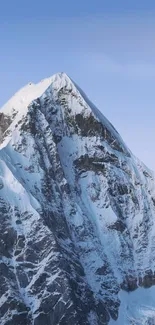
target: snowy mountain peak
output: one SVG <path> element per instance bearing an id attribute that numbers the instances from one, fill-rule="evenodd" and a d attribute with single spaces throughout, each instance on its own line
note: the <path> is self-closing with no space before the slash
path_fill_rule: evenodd
<path id="1" fill-rule="evenodd" d="M 30 83 L 19 91 L 2 109 L 0 113 L 0 270 L 1 277 L 0 286 L 0 313 L 1 325 L 66 325 L 70 324 L 105 325 L 153 324 L 155 315 L 152 297 L 154 292 L 155 276 L 155 184 L 154 175 L 137 159 L 132 154 L 116 130 L 111 124 L 91 102 L 80 88 L 64 73 L 59 73 L 36 84 Z M 145 288 L 149 288 L 147 294 L 151 299 L 142 299 L 134 303 L 140 309 L 132 311 L 132 299 L 138 299 L 139 293 L 145 295 Z"/>
<path id="2" fill-rule="evenodd" d="M 52 76 L 51 78 L 45 79 L 40 82 L 36 84 L 30 82 L 16 93 L 2 108 L 1 111 L 2 112 L 7 115 L 12 115 L 12 113 L 14 110 L 18 112 L 23 112 L 29 105 L 33 100 L 41 96 L 51 84 L 53 79 Z"/>
<path id="3" fill-rule="evenodd" d="M 36 84 L 30 83 L 28 84 L 20 90 L 4 105 L 0 111 L 0 113 L 4 115 L 6 119 L 10 119 L 9 127 L 8 131 L 11 135 L 14 130 L 16 125 L 28 114 L 29 108 L 34 101 L 38 100 L 42 103 L 47 100 L 51 102 L 51 107 L 56 101 L 58 110 L 59 110 L 58 106 L 59 101 L 61 105 L 61 98 L 65 105 L 66 98 L 70 108 L 70 112 L 73 116 L 77 115 L 77 120 L 80 116 L 81 113 L 83 117 L 83 123 L 87 119 L 91 119 L 98 120 L 98 126 L 102 127 L 101 126 L 101 122 L 105 128 L 103 131 L 106 135 L 111 134 L 111 142 L 116 143 L 121 143 L 122 150 L 125 150 L 128 155 L 130 154 L 128 149 L 118 133 L 110 123 L 98 110 L 91 102 L 80 88 L 68 77 L 66 73 L 61 72 L 56 74 L 49 78 L 42 80 Z M 1 134 L 3 132 L 0 130 Z"/>
<path id="4" fill-rule="evenodd" d="M 30 82 L 16 93 L 0 110 L 0 117 L 3 122 L 0 126 L 0 142 L 2 141 L 1 138 L 4 131 L 8 130 L 10 137 L 15 128 L 15 125 L 27 115 L 30 104 L 35 100 L 39 98 L 43 95 L 47 95 L 52 92 L 58 92 L 61 88 L 65 87 L 67 89 L 71 89 L 75 88 L 72 82 L 68 76 L 64 73 L 58 73 L 50 77 L 42 80 L 36 84 Z"/>
<path id="5" fill-rule="evenodd" d="M 39 97 L 51 86 L 57 89 L 61 88 L 62 87 L 71 85 L 72 83 L 68 76 L 64 73 L 57 73 L 51 77 L 41 80 L 39 83 L 35 84 L 31 82 L 30 82 L 16 93 L 1 109 L 0 112 L 2 112 L 7 115 L 11 115 L 14 109 L 15 110 L 19 112 L 24 112 L 24 108 L 25 110 L 33 100 Z"/>

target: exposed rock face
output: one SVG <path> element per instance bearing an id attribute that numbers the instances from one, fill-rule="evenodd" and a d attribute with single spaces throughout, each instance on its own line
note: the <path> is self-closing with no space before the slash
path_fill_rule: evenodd
<path id="1" fill-rule="evenodd" d="M 0 113 L 0 143 L 2 142 L 3 136 L 5 132 L 8 128 L 11 123 L 11 121 L 12 121 L 10 116 L 5 115 L 4 113 Z"/>
<path id="2" fill-rule="evenodd" d="M 155 284 L 155 209 L 154 176 L 152 172 L 132 155 L 117 132 L 107 120 L 90 102 L 79 88 L 64 74 L 58 74 L 38 85 L 30 85 L 21 91 L 1 110 L 0 117 L 1 146 L 0 151 L 0 253 L 1 257 L 0 264 L 0 313 L 1 325 L 33 325 L 80 324 L 100 325 L 108 324 L 111 318 L 117 319 L 120 304 L 118 293 L 121 289 L 129 291 L 135 290 L 139 286 L 150 287 Z M 10 108 L 14 107 L 16 114 L 10 115 Z"/>

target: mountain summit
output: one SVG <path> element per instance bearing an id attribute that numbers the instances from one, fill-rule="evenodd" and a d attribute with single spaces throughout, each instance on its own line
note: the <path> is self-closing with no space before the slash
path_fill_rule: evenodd
<path id="1" fill-rule="evenodd" d="M 90 101 L 80 88 L 64 73 L 59 73 L 36 84 L 30 83 L 14 95 L 0 111 L 0 237 L 0 315 L 1 325 L 116 325 L 141 325 L 154 324 L 155 312 L 155 185 L 154 174 L 133 155 L 113 126 Z"/>

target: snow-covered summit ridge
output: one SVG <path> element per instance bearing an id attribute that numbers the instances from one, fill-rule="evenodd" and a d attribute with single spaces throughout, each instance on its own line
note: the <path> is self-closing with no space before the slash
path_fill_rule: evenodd
<path id="1" fill-rule="evenodd" d="M 18 91 L 1 109 L 0 112 L 5 114 L 8 115 L 12 115 L 12 114 L 14 110 L 21 113 L 21 112 L 24 113 L 26 109 L 30 104 L 31 102 L 42 95 L 48 88 L 50 86 L 54 84 L 54 87 L 58 89 L 58 88 L 62 87 L 68 83 L 70 79 L 65 73 L 57 73 L 51 77 L 41 80 L 39 83 L 35 84 L 30 82 L 25 86 Z"/>
<path id="2" fill-rule="evenodd" d="M 64 72 L 58 72 L 50 77 L 43 79 L 39 82 L 35 84 L 35 83 L 30 82 L 25 86 L 15 93 L 15 95 L 0 109 L 0 113 L 12 118 L 12 122 L 8 129 L 11 137 L 12 130 L 14 131 L 16 124 L 21 119 L 27 114 L 28 110 L 32 103 L 34 101 L 39 98 L 44 100 L 44 98 L 48 97 L 52 97 L 57 99 L 59 95 L 59 91 L 64 88 L 71 93 L 77 96 L 80 100 L 80 104 L 79 106 L 75 105 L 74 107 L 71 97 L 70 104 L 72 106 L 73 114 L 78 114 L 84 108 L 85 112 L 85 116 L 89 115 L 90 113 L 110 131 L 118 142 L 121 143 L 127 154 L 133 157 L 132 153 L 123 140 L 118 132 L 110 122 L 98 109 L 91 101 L 79 86 Z M 143 165 L 143 168 L 147 169 L 150 174 L 154 177 L 154 173 L 135 157 L 133 158 L 141 165 Z M 79 107 L 81 108 L 79 112 Z M 4 146 L 2 144 L 1 148 Z"/>
<path id="3" fill-rule="evenodd" d="M 103 124 L 112 135 L 113 133 L 114 141 L 120 142 L 122 146 L 128 155 L 132 154 L 119 134 L 110 122 L 106 118 L 96 107 L 89 99 L 77 84 L 65 73 L 61 72 L 54 75 L 46 79 L 41 80 L 38 84 L 29 83 L 21 89 L 0 109 L 0 113 L 2 113 L 7 116 L 11 117 L 13 123 L 8 129 L 12 131 L 17 122 L 21 119 L 27 114 L 29 106 L 33 103 L 32 102 L 41 97 L 44 101 L 44 97 L 57 99 L 59 95 L 61 89 L 65 89 L 68 93 L 67 97 L 67 101 L 70 101 L 70 104 L 73 115 L 81 114 L 81 112 L 84 112 L 85 117 L 90 116 L 91 113 L 95 118 L 98 121 Z M 78 99 L 79 105 L 73 103 L 73 96 Z"/>

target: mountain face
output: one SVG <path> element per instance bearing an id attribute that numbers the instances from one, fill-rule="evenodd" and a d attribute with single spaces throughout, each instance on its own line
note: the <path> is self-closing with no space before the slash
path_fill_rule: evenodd
<path id="1" fill-rule="evenodd" d="M 127 147 L 118 133 L 110 123 L 89 100 L 79 87 L 65 73 L 59 73 L 48 79 L 41 81 L 38 85 L 30 84 L 18 92 L 0 111 L 0 305 L 0 325 L 80 325 L 133 324 L 137 325 L 148 324 L 155 324 L 155 298 L 153 301 L 155 278 L 155 182 L 153 173 L 134 156 Z M 146 296 L 147 302 L 143 299 L 138 312 L 132 315 L 133 307 Z M 129 309 L 129 299 L 131 304 Z"/>

